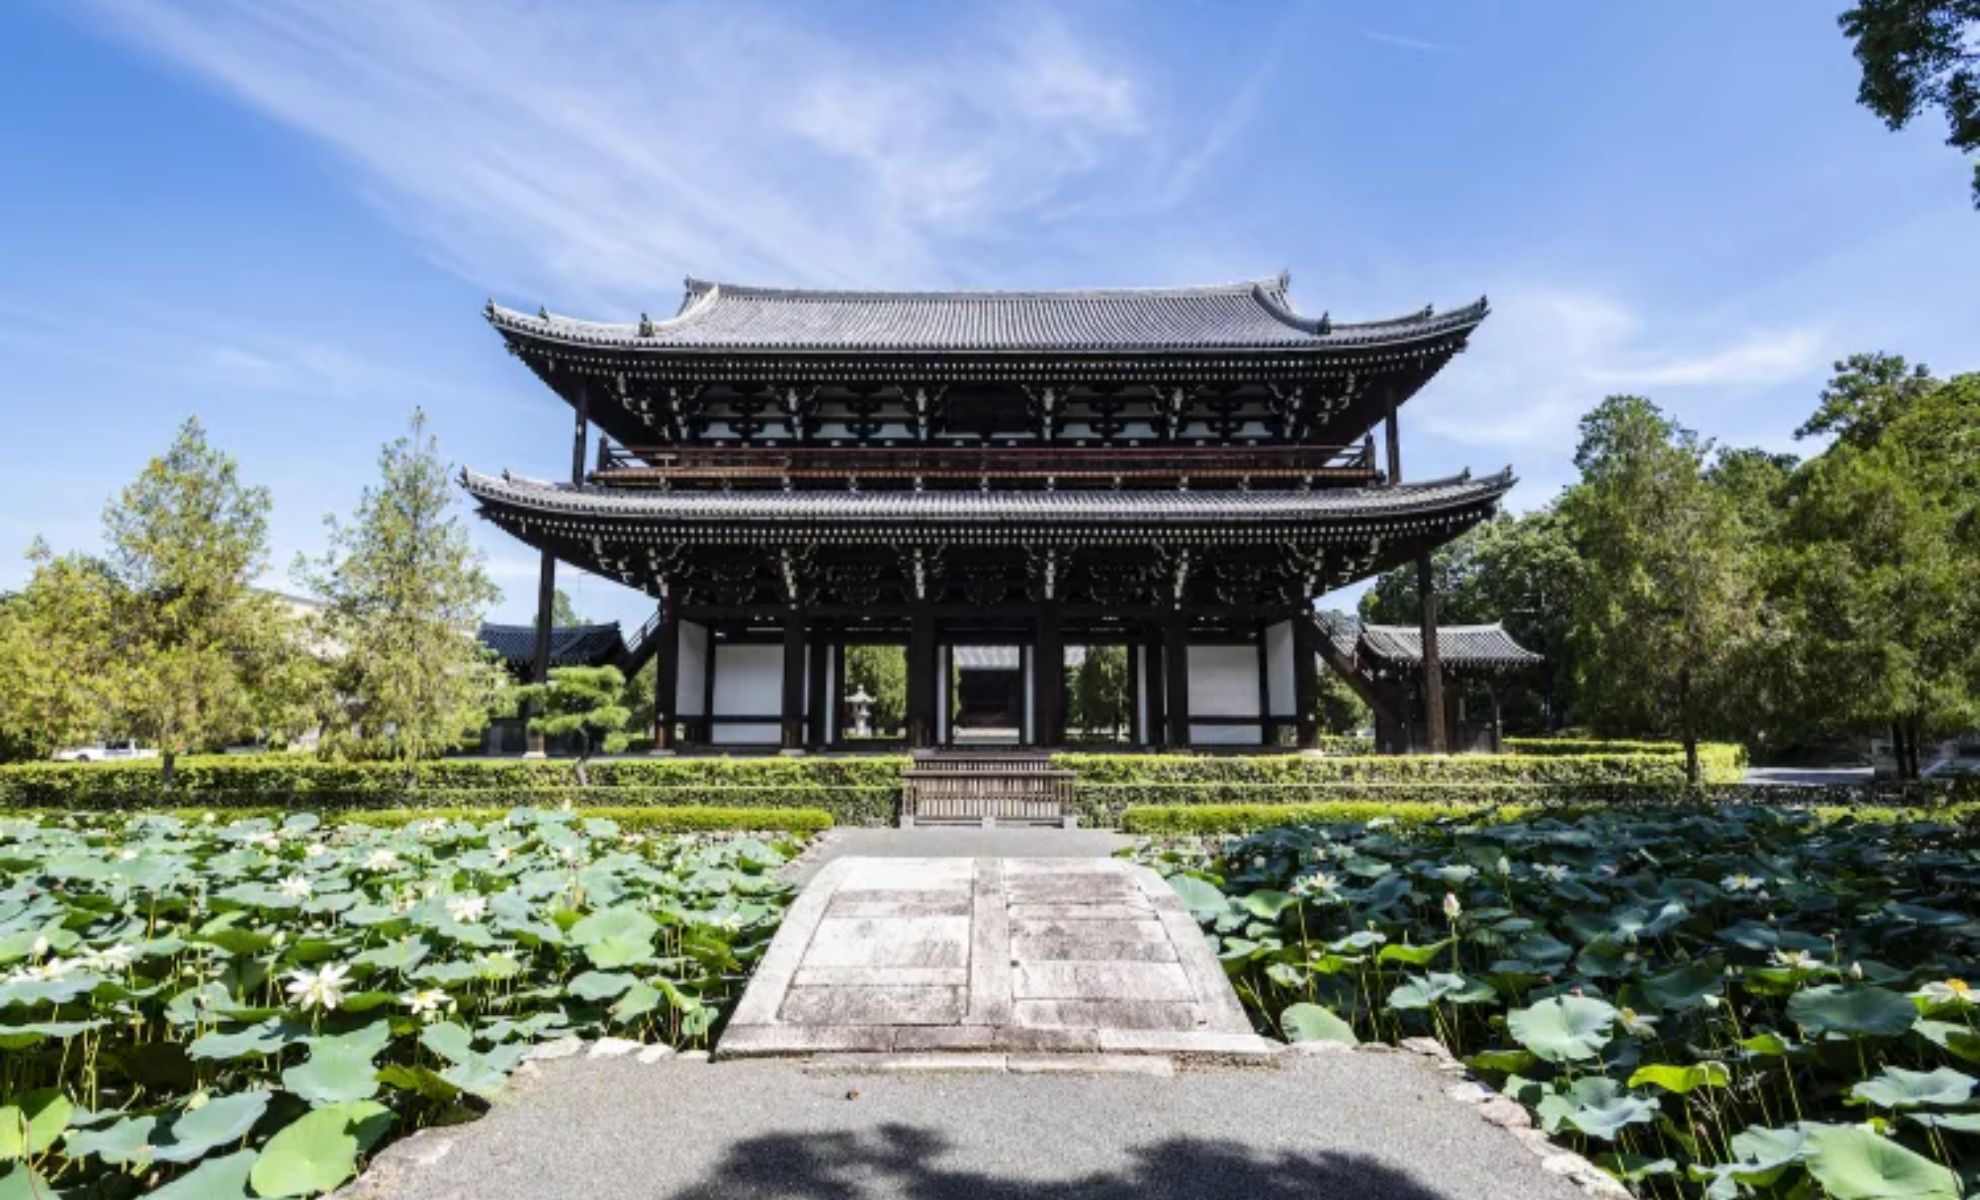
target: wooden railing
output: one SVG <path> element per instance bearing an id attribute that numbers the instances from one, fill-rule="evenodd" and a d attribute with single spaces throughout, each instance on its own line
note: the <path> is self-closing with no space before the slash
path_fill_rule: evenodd
<path id="1" fill-rule="evenodd" d="M 1094 487 L 1189 484 L 1236 485 L 1256 480 L 1278 483 L 1363 482 L 1376 477 L 1372 444 L 1366 441 L 1352 446 L 1290 446 L 1210 448 L 1123 447 L 794 447 L 790 448 L 624 447 L 601 445 L 594 479 L 621 486 L 767 486 L 833 484 L 893 486 L 1010 482 Z"/>
<path id="2" fill-rule="evenodd" d="M 993 752 L 917 751 L 911 769 L 903 775 L 902 824 L 966 823 L 993 826 L 999 823 L 1064 824 L 1070 819 L 1075 772 L 1054 767 L 1048 755 L 1013 751 Z"/>

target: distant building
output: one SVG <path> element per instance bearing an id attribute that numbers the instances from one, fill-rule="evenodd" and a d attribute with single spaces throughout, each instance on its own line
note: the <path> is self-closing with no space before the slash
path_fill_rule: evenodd
<path id="1" fill-rule="evenodd" d="M 1411 626 L 1369 625 L 1350 620 L 1329 623 L 1320 653 L 1370 707 L 1374 717 L 1377 749 L 1392 753 L 1416 752 L 1426 748 L 1420 697 L 1411 698 L 1421 681 L 1424 662 L 1422 630 Z M 1497 752 L 1501 744 L 1501 720 L 1494 680 L 1503 673 L 1540 666 L 1543 657 L 1519 645 L 1498 623 L 1483 625 L 1450 625 L 1437 628 L 1437 663 L 1447 685 L 1441 689 L 1449 750 Z M 1481 697 L 1483 708 L 1473 705 Z"/>
<path id="2" fill-rule="evenodd" d="M 528 673 L 541 679 L 555 658 L 549 615 L 558 561 L 625 583 L 658 601 L 651 634 L 658 653 L 656 746 L 843 748 L 846 645 L 884 643 L 906 650 L 908 743 L 917 749 L 951 743 L 970 720 L 1009 721 L 1026 745 L 1064 745 L 1068 645 L 1127 647 L 1131 743 L 1170 747 L 1316 744 L 1317 596 L 1399 565 L 1415 563 L 1491 514 L 1515 481 L 1510 471 L 1403 482 L 1396 410 L 1459 353 L 1487 314 L 1485 302 L 1355 324 L 1298 312 L 1285 276 L 1211 287 L 1031 292 L 806 291 L 690 281 L 677 316 L 610 324 L 488 306 L 487 317 L 510 348 L 575 414 L 568 483 L 466 472 L 463 480 L 483 516 L 544 554 Z M 1426 746 L 1443 748 L 1445 715 L 1434 636 L 1420 672 Z M 976 645 L 1016 651 L 1016 665 L 967 667 L 956 696 L 949 661 Z"/>

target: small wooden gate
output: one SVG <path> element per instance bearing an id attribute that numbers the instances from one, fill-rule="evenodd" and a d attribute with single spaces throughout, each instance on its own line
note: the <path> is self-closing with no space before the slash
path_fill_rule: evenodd
<path id="1" fill-rule="evenodd" d="M 1070 826 L 1074 772 L 1053 767 L 1049 754 L 1004 750 L 945 750 L 915 751 L 913 764 L 904 776 L 901 824 L 904 828 L 920 824 L 1030 824 Z"/>

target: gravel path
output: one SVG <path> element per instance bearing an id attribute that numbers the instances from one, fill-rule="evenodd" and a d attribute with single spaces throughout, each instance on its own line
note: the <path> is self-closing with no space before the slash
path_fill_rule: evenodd
<path id="1" fill-rule="evenodd" d="M 1415 1054 L 1363 1051 L 1282 1057 L 1283 1069 L 1183 1072 L 1166 1079 L 1138 1075 L 874 1074 L 823 1073 L 784 1060 L 719 1063 L 671 1058 L 647 1066 L 626 1058 L 550 1061 L 531 1071 L 489 1115 L 467 1126 L 429 1130 L 387 1150 L 347 1195 L 366 1200 L 536 1200 L 541 1197 L 632 1200 L 738 1197 L 935 1200 L 1159 1200 L 1174 1197 L 1247 1200 L 1586 1200 L 1579 1188 L 1549 1171 L 1513 1134 L 1446 1094 L 1452 1081 Z"/>

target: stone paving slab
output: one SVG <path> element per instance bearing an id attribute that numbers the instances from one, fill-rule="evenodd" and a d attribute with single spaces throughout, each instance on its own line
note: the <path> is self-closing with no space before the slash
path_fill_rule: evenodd
<path id="1" fill-rule="evenodd" d="M 1264 1061 L 1268 1045 L 1254 1034 L 1224 973 L 1195 922 L 1165 882 L 1145 866 L 1107 858 L 849 856 L 827 863 L 794 902 L 715 1051 L 719 1058 L 832 1054 L 1125 1055 Z"/>

